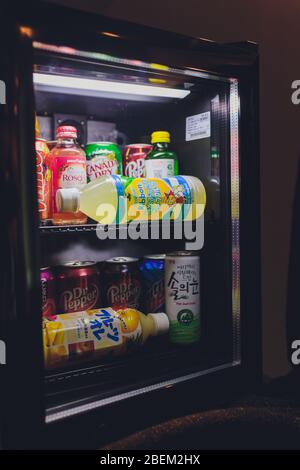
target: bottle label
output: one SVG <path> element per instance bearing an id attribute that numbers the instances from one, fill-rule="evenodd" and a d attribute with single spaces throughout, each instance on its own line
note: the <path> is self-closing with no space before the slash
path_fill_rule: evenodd
<path id="1" fill-rule="evenodd" d="M 151 159 L 147 160 L 146 158 L 145 163 L 145 168 L 146 176 L 151 178 L 165 178 L 174 176 L 174 160 L 172 159 L 155 159 L 151 160 Z"/>
<path id="2" fill-rule="evenodd" d="M 86 183 L 86 178 L 85 165 L 80 162 L 75 162 L 77 163 L 63 165 L 59 169 L 58 181 L 57 182 L 59 188 L 75 188 L 73 187 L 79 188 L 83 187 Z"/>
<path id="3" fill-rule="evenodd" d="M 100 352 L 104 355 L 126 352 L 130 350 L 132 346 L 137 346 L 143 342 L 143 331 L 138 312 L 133 309 L 127 309 L 116 311 L 110 308 L 105 308 L 54 316 L 52 320 L 44 320 L 43 331 L 44 351 L 46 367 L 55 367 L 66 363 L 71 360 L 86 359 L 93 359 L 93 356 L 98 357 Z"/>
<path id="4" fill-rule="evenodd" d="M 127 199 L 128 210 L 127 211 L 129 220 L 143 220 L 151 218 L 153 220 L 167 219 L 168 218 L 176 219 L 184 215 L 184 210 L 182 211 L 184 204 L 188 205 L 192 203 L 192 192 L 190 187 L 184 177 L 180 176 L 176 177 L 160 179 L 152 178 L 137 178 L 133 180 L 126 186 L 125 191 Z"/>
<path id="5" fill-rule="evenodd" d="M 53 200 L 54 212 L 57 212 L 56 201 L 55 197 L 57 189 L 72 188 L 76 188 L 80 189 L 84 187 L 87 182 L 86 169 L 86 162 L 84 158 L 70 157 L 65 158 L 61 157 L 59 158 L 54 158 L 52 163 L 53 177 Z"/>

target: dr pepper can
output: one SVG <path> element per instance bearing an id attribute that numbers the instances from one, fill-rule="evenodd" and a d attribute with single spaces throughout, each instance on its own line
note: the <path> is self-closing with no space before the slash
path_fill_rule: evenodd
<path id="1" fill-rule="evenodd" d="M 101 307 L 100 294 L 100 286 L 99 271 L 96 263 L 91 261 L 74 261 L 63 264 L 57 268 L 57 277 L 56 281 L 57 287 L 57 314 L 70 313 Z"/>

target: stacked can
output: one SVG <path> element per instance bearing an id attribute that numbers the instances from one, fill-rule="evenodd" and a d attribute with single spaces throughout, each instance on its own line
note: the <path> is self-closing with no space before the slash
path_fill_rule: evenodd
<path id="1" fill-rule="evenodd" d="M 57 313 L 71 313 L 101 307 L 99 271 L 96 263 L 91 261 L 73 261 L 63 264 L 57 268 L 56 286 L 57 292 Z"/>
<path id="2" fill-rule="evenodd" d="M 147 313 L 165 312 L 165 296 L 164 281 L 165 259 L 165 254 L 156 254 L 154 255 L 148 255 L 144 256 L 141 266 L 143 290 L 143 311 Z"/>
<path id="3" fill-rule="evenodd" d="M 40 269 L 41 289 L 41 294 L 42 312 L 42 316 L 49 318 L 56 314 L 56 285 L 54 273 L 50 267 L 44 267 Z"/>
<path id="4" fill-rule="evenodd" d="M 104 264 L 103 273 L 103 285 L 105 300 L 103 305 L 111 307 L 115 309 L 123 308 L 127 307 L 131 308 L 140 309 L 141 299 L 141 286 L 139 266 L 139 262 L 138 258 L 124 257 L 116 257 L 106 261 Z"/>
<path id="5" fill-rule="evenodd" d="M 93 181 L 98 178 L 102 176 L 117 174 L 122 174 L 122 155 L 120 150 L 117 144 L 110 142 L 93 142 L 87 144 L 85 148 L 87 163 L 87 176 L 88 182 Z"/>
<path id="6" fill-rule="evenodd" d="M 145 160 L 148 153 L 152 150 L 153 146 L 149 144 L 137 143 L 139 144 L 131 144 L 124 147 L 123 152 L 123 169 L 124 175 L 132 178 L 145 177 Z"/>

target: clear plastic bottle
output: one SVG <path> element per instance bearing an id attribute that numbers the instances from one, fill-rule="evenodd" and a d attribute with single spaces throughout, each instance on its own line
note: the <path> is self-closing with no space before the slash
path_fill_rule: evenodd
<path id="1" fill-rule="evenodd" d="M 55 147 L 51 150 L 50 154 L 52 177 L 52 221 L 54 225 L 71 225 L 84 224 L 88 221 L 86 215 L 80 212 L 75 213 L 71 211 L 62 212 L 58 211 L 56 203 L 56 194 L 58 189 L 81 189 L 87 184 L 86 167 L 86 158 L 84 150 L 80 147 L 76 140 L 77 138 L 77 131 L 75 127 L 71 126 L 61 126 L 57 128 L 56 134 L 57 142 Z"/>
<path id="2" fill-rule="evenodd" d="M 206 202 L 206 194 L 204 186 L 198 178 L 191 176 L 178 176 L 170 178 L 132 178 L 114 175 L 100 177 L 89 183 L 81 191 L 76 188 L 68 189 L 61 189 L 57 191 L 56 203 L 59 210 L 75 212 L 81 211 L 97 222 L 104 224 L 111 224 L 126 223 L 132 220 L 143 221 L 156 220 L 167 219 L 169 213 L 171 219 L 178 220 L 181 216 L 185 220 L 195 220 L 203 214 Z"/>
<path id="3" fill-rule="evenodd" d="M 169 319 L 165 313 L 151 313 L 146 315 L 136 309 L 126 308 L 115 311 L 110 307 L 73 313 L 68 313 L 51 317 L 51 319 L 43 318 L 43 339 L 45 364 L 46 368 L 57 368 L 81 360 L 92 360 L 102 358 L 106 356 L 112 357 L 129 353 L 145 343 L 149 337 L 166 334 L 169 330 Z"/>

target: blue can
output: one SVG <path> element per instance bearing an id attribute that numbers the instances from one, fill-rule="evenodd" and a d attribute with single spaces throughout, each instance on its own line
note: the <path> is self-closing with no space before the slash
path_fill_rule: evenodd
<path id="1" fill-rule="evenodd" d="M 155 254 L 153 255 L 148 255 L 144 256 L 140 269 L 141 269 L 142 273 L 143 301 L 143 309 L 144 313 L 151 313 L 164 312 L 165 306 L 164 272 L 165 268 L 165 254 Z"/>

